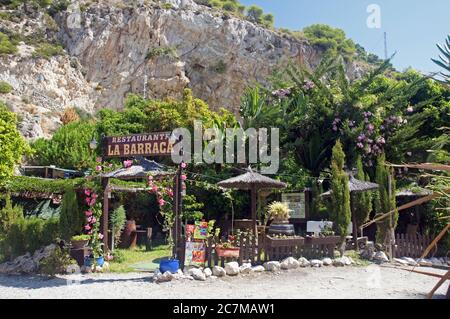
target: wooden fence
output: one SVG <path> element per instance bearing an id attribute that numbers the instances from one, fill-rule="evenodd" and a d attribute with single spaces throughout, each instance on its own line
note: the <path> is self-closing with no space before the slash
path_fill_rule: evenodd
<path id="1" fill-rule="evenodd" d="M 431 236 L 429 236 L 418 234 L 396 234 L 396 243 L 394 252 L 395 258 L 407 257 L 416 258 L 420 258 L 423 253 L 430 244 L 432 240 Z"/>
<path id="2" fill-rule="evenodd" d="M 288 257 L 292 257 L 297 258 L 304 257 L 308 259 L 320 259 L 326 257 L 333 258 L 335 249 L 340 240 L 340 237 L 308 238 L 301 237 L 286 239 L 281 239 L 264 236 L 258 240 L 249 234 L 241 233 L 238 240 L 240 250 L 238 258 L 230 258 L 218 257 L 215 248 L 215 243 L 211 238 L 207 240 L 206 247 L 206 265 L 211 268 L 216 265 L 223 266 L 226 262 L 235 261 L 242 265 L 244 263 L 260 264 L 266 261 L 280 261 Z"/>

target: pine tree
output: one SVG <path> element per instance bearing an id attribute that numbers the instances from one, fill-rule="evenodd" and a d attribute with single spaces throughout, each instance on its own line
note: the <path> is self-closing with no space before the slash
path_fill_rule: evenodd
<path id="1" fill-rule="evenodd" d="M 8 193 L 5 198 L 5 203 L 4 207 L 0 211 L 0 237 L 5 236 L 8 232 L 12 224 L 24 218 L 23 213 L 23 208 L 18 205 L 13 205 L 11 198 Z"/>
<path id="2" fill-rule="evenodd" d="M 349 183 L 349 179 L 347 173 L 344 171 L 345 157 L 340 140 L 339 139 L 333 148 L 331 170 L 332 170 L 331 185 L 332 194 L 331 197 L 332 204 L 334 209 L 332 213 L 334 221 L 336 232 L 344 241 L 347 234 L 347 230 L 351 220 L 350 198 Z"/>

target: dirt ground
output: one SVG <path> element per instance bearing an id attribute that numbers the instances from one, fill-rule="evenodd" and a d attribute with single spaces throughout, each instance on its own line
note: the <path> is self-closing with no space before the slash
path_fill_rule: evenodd
<path id="1" fill-rule="evenodd" d="M 121 299 L 128 298 L 163 299 L 173 298 L 190 299 L 249 299 L 253 298 L 262 299 L 308 299 L 312 298 L 329 299 L 341 298 L 348 299 L 422 299 L 439 280 L 436 278 L 382 266 L 373 265 L 366 267 L 354 267 L 338 268 L 332 267 L 299 269 L 281 272 L 277 274 L 268 273 L 245 275 L 214 279 L 209 279 L 205 282 L 201 282 L 184 279 L 161 284 L 152 283 L 150 273 L 113 274 L 100 274 L 63 276 L 49 280 L 35 277 L 13 276 L 0 276 L 0 298 L 75 298 L 75 299 L 92 297 Z M 448 287 L 448 282 L 436 293 L 436 298 L 444 298 Z M 444 270 L 425 268 L 419 269 L 444 275 Z M 195 294 L 187 294 L 186 291 L 195 291 Z"/>

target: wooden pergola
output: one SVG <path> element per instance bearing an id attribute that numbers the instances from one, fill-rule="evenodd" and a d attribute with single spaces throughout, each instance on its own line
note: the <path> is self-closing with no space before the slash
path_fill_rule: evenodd
<path id="1" fill-rule="evenodd" d="M 109 218 L 109 208 L 111 193 L 116 192 L 133 192 L 146 191 L 146 188 L 121 186 L 111 185 L 110 180 L 113 179 L 125 180 L 147 179 L 149 175 L 156 177 L 176 176 L 177 172 L 171 172 L 164 170 L 163 166 L 153 161 L 151 161 L 141 158 L 138 165 L 134 165 L 128 168 L 123 168 L 107 173 L 101 175 L 101 179 L 103 190 L 103 202 L 102 229 L 104 248 L 106 252 L 108 249 L 108 240 Z M 176 188 L 178 184 L 179 183 L 175 183 Z"/>

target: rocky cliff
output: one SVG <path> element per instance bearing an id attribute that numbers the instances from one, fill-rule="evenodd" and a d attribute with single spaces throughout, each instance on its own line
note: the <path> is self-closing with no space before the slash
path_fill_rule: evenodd
<path id="1" fill-rule="evenodd" d="M 261 27 L 251 23 L 196 4 L 191 0 L 141 1 L 116 1 L 108 0 L 87 4 L 83 1 L 73 1 L 67 10 L 58 13 L 51 18 L 42 12 L 24 15 L 24 19 L 15 22 L 0 20 L 0 26 L 24 34 L 32 34 L 38 30 L 47 37 L 53 37 L 61 43 L 66 51 L 62 55 L 43 58 L 35 55 L 33 46 L 20 41 L 18 54 L 0 58 L 0 79 L 13 85 L 13 92 L 1 96 L 22 118 L 21 130 L 27 138 L 32 138 L 49 135 L 59 124 L 59 115 L 67 107 L 77 107 L 91 113 L 101 107 L 122 108 L 125 96 L 131 92 L 152 97 L 179 96 L 183 88 L 190 87 L 196 96 L 205 100 L 214 108 L 225 107 L 237 113 L 241 94 L 247 85 L 258 82 L 264 83 L 276 67 L 293 60 L 314 67 L 320 61 L 320 54 L 306 42 Z M 358 77 L 362 69 L 354 63 L 348 66 L 350 77 Z"/>

